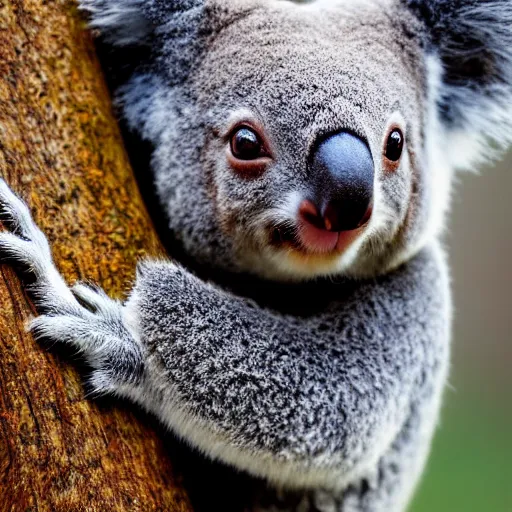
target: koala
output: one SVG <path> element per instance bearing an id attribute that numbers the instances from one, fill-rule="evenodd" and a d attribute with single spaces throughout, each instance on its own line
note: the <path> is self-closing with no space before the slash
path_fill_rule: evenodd
<path id="1" fill-rule="evenodd" d="M 81 283 L 68 287 L 53 263 L 48 241 L 34 223 L 25 204 L 1 181 L 0 202 L 11 231 L 0 233 L 0 253 L 30 269 L 36 279 L 32 289 L 41 314 L 29 324 L 35 335 L 79 349 L 92 369 L 90 382 L 95 392 L 127 398 L 157 416 L 166 427 L 207 456 L 267 482 L 276 499 L 267 506 L 254 500 L 249 511 L 398 512 L 405 510 L 422 471 L 437 422 L 449 359 L 451 304 L 448 270 L 441 242 L 455 171 L 476 167 L 512 141 L 512 2 L 508 0 L 321 0 L 306 2 L 275 0 L 81 0 L 104 44 L 119 56 L 114 91 L 119 114 L 128 129 L 150 145 L 152 177 L 168 233 L 176 248 L 176 261 L 141 261 L 132 291 L 124 302 L 112 300 L 99 288 Z M 289 492 L 301 497 L 292 504 L 283 504 L 280 496 Z"/>

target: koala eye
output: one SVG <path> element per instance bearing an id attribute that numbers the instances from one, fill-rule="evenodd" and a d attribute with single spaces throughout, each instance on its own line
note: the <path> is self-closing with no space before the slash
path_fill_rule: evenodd
<path id="1" fill-rule="evenodd" d="M 266 155 L 260 138 L 255 131 L 248 127 L 244 126 L 237 130 L 233 135 L 231 139 L 231 151 L 233 156 L 238 159 L 246 161 L 255 160 Z"/>
<path id="2" fill-rule="evenodd" d="M 390 133 L 386 145 L 385 154 L 386 158 L 392 162 L 397 162 L 401 157 L 403 151 L 404 143 L 404 138 L 403 134 L 401 130 L 395 127 Z"/>
<path id="3" fill-rule="evenodd" d="M 265 135 L 264 127 L 252 120 L 247 122 L 239 123 L 231 130 L 224 140 L 226 144 L 226 157 L 229 165 L 236 173 L 240 177 L 248 179 L 255 179 L 261 176 L 268 168 L 272 164 L 273 156 L 268 139 Z"/>

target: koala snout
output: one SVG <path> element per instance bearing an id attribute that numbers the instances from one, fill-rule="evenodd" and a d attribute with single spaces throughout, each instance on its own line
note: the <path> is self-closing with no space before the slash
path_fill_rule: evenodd
<path id="1" fill-rule="evenodd" d="M 312 156 L 310 170 L 311 187 L 310 198 L 302 203 L 299 213 L 303 220 L 320 229 L 332 232 L 352 231 L 366 223 L 371 215 L 373 198 L 374 180 L 374 164 L 369 147 L 362 139 L 348 132 L 339 132 L 324 139 L 317 145 Z"/>

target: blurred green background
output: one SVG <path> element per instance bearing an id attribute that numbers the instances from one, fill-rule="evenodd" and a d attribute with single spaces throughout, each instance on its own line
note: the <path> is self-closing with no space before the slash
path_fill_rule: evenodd
<path id="1" fill-rule="evenodd" d="M 454 313 L 452 368 L 441 419 L 428 466 L 410 512 L 512 512 L 512 251 L 512 153 L 494 168 L 485 169 L 478 175 L 460 173 L 453 195 L 454 205 L 446 239 L 451 262 L 455 308 Z"/>

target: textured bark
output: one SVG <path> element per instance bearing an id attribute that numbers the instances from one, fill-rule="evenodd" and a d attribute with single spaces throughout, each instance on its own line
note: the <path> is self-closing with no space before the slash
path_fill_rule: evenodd
<path id="1" fill-rule="evenodd" d="M 95 280 L 114 296 L 120 296 L 129 288 L 137 259 L 144 255 L 161 253 L 160 246 L 137 189 L 121 140 L 91 39 L 74 4 L 67 0 L 47 2 L 43 0 L 0 0 L 0 172 L 8 182 L 30 205 L 36 220 L 50 239 L 58 267 L 69 282 L 84 278 Z M 25 322 L 34 312 L 14 273 L 9 267 L 0 266 L 0 511 L 96 511 L 141 510 L 190 511 L 188 498 L 173 470 L 166 450 L 158 436 L 128 411 L 110 404 L 104 408 L 86 397 L 75 367 L 40 347 L 24 329 Z"/>

